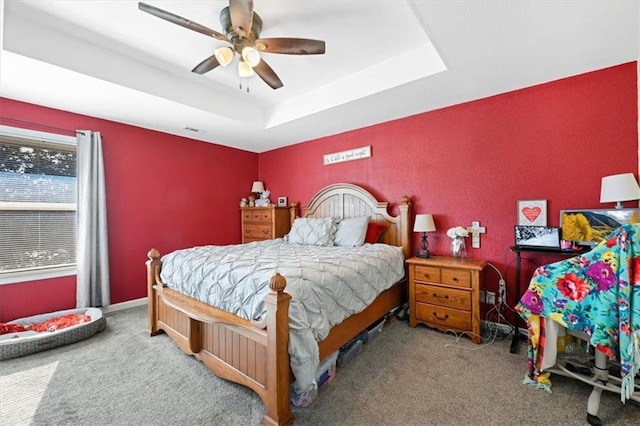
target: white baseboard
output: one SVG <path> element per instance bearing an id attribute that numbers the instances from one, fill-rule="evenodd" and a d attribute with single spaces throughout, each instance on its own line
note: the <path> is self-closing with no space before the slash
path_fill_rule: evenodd
<path id="1" fill-rule="evenodd" d="M 129 301 L 109 305 L 101 308 L 101 309 L 104 314 L 118 311 L 130 308 L 146 305 L 149 298 L 145 297 L 143 298 L 137 299 Z"/>

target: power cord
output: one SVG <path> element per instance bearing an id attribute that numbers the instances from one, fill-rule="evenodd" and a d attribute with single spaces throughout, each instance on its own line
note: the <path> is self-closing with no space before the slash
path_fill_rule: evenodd
<path id="1" fill-rule="evenodd" d="M 500 278 L 498 282 L 498 297 L 497 301 L 498 305 L 502 303 L 506 300 L 506 282 L 502 274 L 498 268 L 496 266 L 489 262 L 487 262 L 487 265 L 494 269 L 499 276 Z"/>
<path id="2" fill-rule="evenodd" d="M 444 347 L 451 347 L 464 350 L 474 351 L 483 349 L 489 346 L 495 342 L 496 338 L 496 333 L 492 336 L 487 337 L 479 336 L 475 333 L 466 331 L 464 332 L 458 333 L 450 329 L 444 331 L 444 335 L 451 335 L 455 336 L 455 342 L 457 343 L 465 336 L 477 336 L 484 340 L 490 340 L 489 342 L 478 345 L 468 346 L 462 346 L 455 344 L 445 344 Z"/>
<path id="3" fill-rule="evenodd" d="M 503 310 L 508 310 L 518 315 L 515 310 L 510 307 L 506 301 L 506 281 L 502 273 L 496 266 L 489 262 L 486 264 L 497 272 L 499 277 L 498 286 L 498 295 L 496 303 L 488 310 L 485 316 L 485 325 L 490 334 L 495 336 L 500 335 L 500 337 L 506 338 L 513 335 L 515 330 L 515 326 L 509 322 L 503 314 Z M 507 327 L 507 331 L 504 330 L 504 327 L 499 327 L 503 325 Z"/>

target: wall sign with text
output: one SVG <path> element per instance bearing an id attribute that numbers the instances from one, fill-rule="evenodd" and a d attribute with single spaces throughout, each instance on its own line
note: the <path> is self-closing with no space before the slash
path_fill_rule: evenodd
<path id="1" fill-rule="evenodd" d="M 371 157 L 371 146 L 366 146 L 364 147 L 357 148 L 350 150 L 328 154 L 324 154 L 323 164 L 326 165 L 349 161 L 357 160 Z"/>

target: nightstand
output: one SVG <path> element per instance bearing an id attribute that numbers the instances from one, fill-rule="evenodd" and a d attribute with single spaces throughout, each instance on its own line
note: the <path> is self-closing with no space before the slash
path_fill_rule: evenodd
<path id="1" fill-rule="evenodd" d="M 242 224 L 242 243 L 278 238 L 282 237 L 290 231 L 291 222 L 290 207 L 283 207 L 269 206 L 267 207 L 247 207 L 241 208 Z"/>
<path id="2" fill-rule="evenodd" d="M 410 310 L 409 323 L 410 327 L 415 327 L 419 323 L 442 331 L 451 330 L 458 332 L 472 332 L 469 336 L 474 343 L 480 343 L 480 312 L 479 295 L 482 279 L 482 272 L 486 265 L 486 261 L 478 259 L 457 259 L 450 257 L 432 256 L 426 259 L 414 257 L 407 260 L 409 271 L 409 302 Z"/>

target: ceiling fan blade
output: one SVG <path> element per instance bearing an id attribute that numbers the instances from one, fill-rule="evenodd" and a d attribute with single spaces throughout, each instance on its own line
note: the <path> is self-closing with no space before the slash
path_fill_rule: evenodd
<path id="1" fill-rule="evenodd" d="M 195 67 L 192 71 L 193 72 L 199 74 L 203 74 L 209 71 L 210 71 L 220 65 L 219 61 L 217 59 L 214 54 L 203 61 Z"/>
<path id="2" fill-rule="evenodd" d="M 253 69 L 260 78 L 273 89 L 277 89 L 283 87 L 283 83 L 277 75 L 269 65 L 262 58 L 259 63 Z"/>
<path id="3" fill-rule="evenodd" d="M 256 40 L 255 44 L 259 50 L 269 53 L 290 54 L 308 55 L 311 54 L 325 54 L 325 42 L 321 40 L 306 39 L 298 38 L 265 38 Z"/>
<path id="4" fill-rule="evenodd" d="M 183 27 L 223 41 L 229 42 L 226 36 L 221 33 L 197 23 L 146 3 L 140 2 L 139 1 L 138 6 L 140 10 L 165 20 Z"/>
<path id="5" fill-rule="evenodd" d="M 229 0 L 229 6 L 231 21 L 233 28 L 240 36 L 247 37 L 251 32 L 253 16 L 253 0 Z"/>

